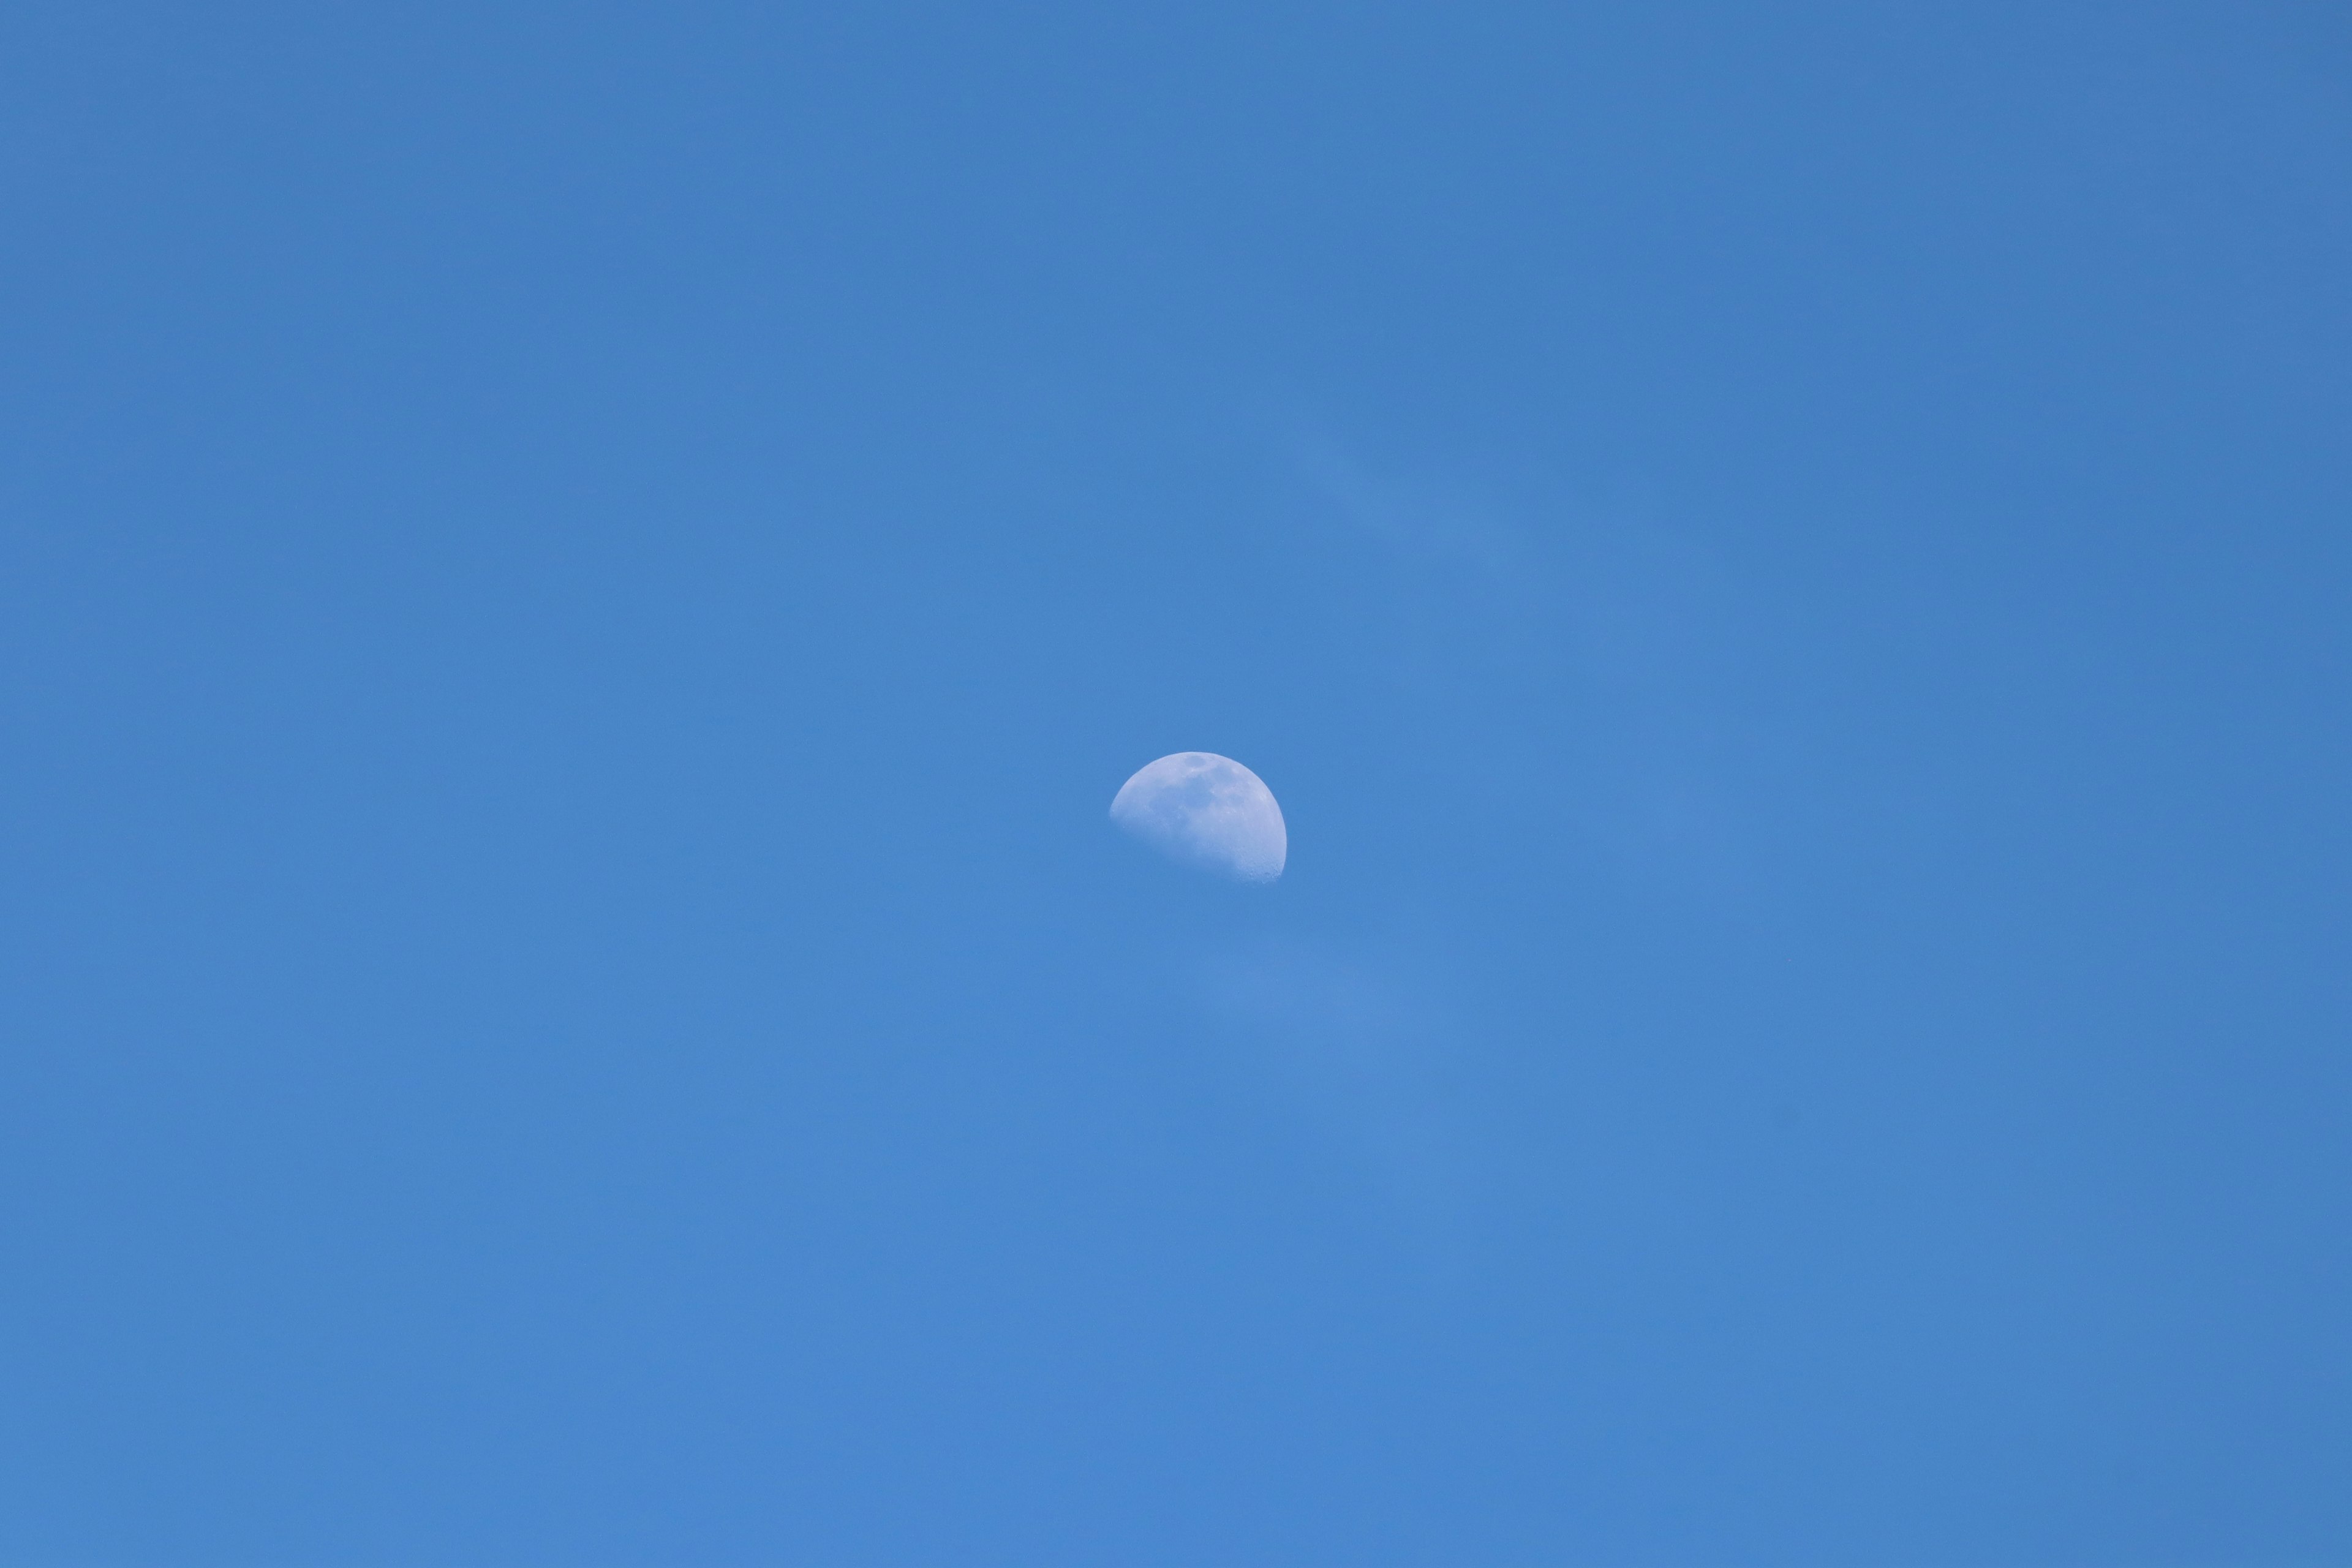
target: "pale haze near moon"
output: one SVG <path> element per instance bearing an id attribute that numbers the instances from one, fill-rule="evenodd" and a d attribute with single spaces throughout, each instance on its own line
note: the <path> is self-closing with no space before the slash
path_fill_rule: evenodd
<path id="1" fill-rule="evenodd" d="M 1175 860 L 1244 881 L 1271 882 L 1281 875 L 1286 860 L 1286 829 L 1279 806 L 1268 787 L 1249 768 L 1219 754 L 1189 751 L 1162 757 L 1135 773 L 1118 792 L 1110 809 L 1111 820 L 1122 829 Z"/>

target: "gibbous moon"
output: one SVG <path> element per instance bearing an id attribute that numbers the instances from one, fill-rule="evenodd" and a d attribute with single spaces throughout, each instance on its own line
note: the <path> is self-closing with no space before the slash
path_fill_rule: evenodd
<path id="1" fill-rule="evenodd" d="M 1265 784 L 1247 767 L 1213 752 L 1186 752 L 1162 757 L 1137 772 L 1119 790 L 1109 809 L 1113 824 L 1173 859 L 1244 881 L 1271 882 L 1280 876 L 1286 861 L 1286 830 L 1279 806 Z"/>

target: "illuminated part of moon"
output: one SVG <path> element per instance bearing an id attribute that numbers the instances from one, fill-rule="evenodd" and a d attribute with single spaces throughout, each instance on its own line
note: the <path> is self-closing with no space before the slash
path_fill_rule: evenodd
<path id="1" fill-rule="evenodd" d="M 1115 825 L 1175 860 L 1248 882 L 1271 882 L 1280 876 L 1286 861 L 1286 830 L 1279 806 L 1265 784 L 1247 767 L 1213 752 L 1186 752 L 1162 757 L 1137 772 L 1119 790 L 1109 810 Z"/>

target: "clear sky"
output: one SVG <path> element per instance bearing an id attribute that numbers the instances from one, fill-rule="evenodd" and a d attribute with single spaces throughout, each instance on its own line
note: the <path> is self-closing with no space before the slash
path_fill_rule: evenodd
<path id="1" fill-rule="evenodd" d="M 2332 3 L 783 5 L 158 5 L 31 0 L 0 10 L 0 1563 L 1078 1565 L 2303 1565 L 2352 1562 L 2352 20 Z M 1192 749 L 1238 758 L 1281 800 L 1289 866 L 1272 887 L 1225 884 L 1150 856 L 1107 820 L 1124 778 Z"/>

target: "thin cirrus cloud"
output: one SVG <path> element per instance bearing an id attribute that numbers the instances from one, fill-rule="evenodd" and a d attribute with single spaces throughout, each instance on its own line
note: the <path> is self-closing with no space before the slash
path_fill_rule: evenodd
<path id="1" fill-rule="evenodd" d="M 1433 1259 L 1454 1251 L 1472 1192 L 1478 1112 L 1463 1092 L 1466 1068 L 1460 1021 L 1426 963 L 1410 948 L 1390 944 L 1375 949 L 1269 933 L 1202 955 L 1193 994 L 1206 1023 L 1238 1050 L 1234 1062 L 1251 1090 L 1286 1107 L 1362 1178 L 1407 1237 Z"/>
<path id="2" fill-rule="evenodd" d="M 1790 746 L 1801 719 L 1775 709 L 1786 697 L 1758 681 L 1775 647 L 1800 635 L 1712 543 L 1706 518 L 1654 521 L 1580 493 L 1561 476 L 1507 465 L 1400 472 L 1359 460 L 1346 444 L 1325 436 L 1291 446 L 1296 515 L 1346 558 L 1374 563 L 1381 584 L 1362 663 L 1386 679 L 1395 726 L 1425 753 L 1446 757 L 1451 787 L 1497 822 L 1533 811 L 1617 875 L 1680 900 L 1725 910 L 1748 908 L 1768 894 L 1775 824 L 1788 820 L 1789 781 L 1815 764 Z M 1531 716 L 1497 725 L 1498 709 Z"/>

